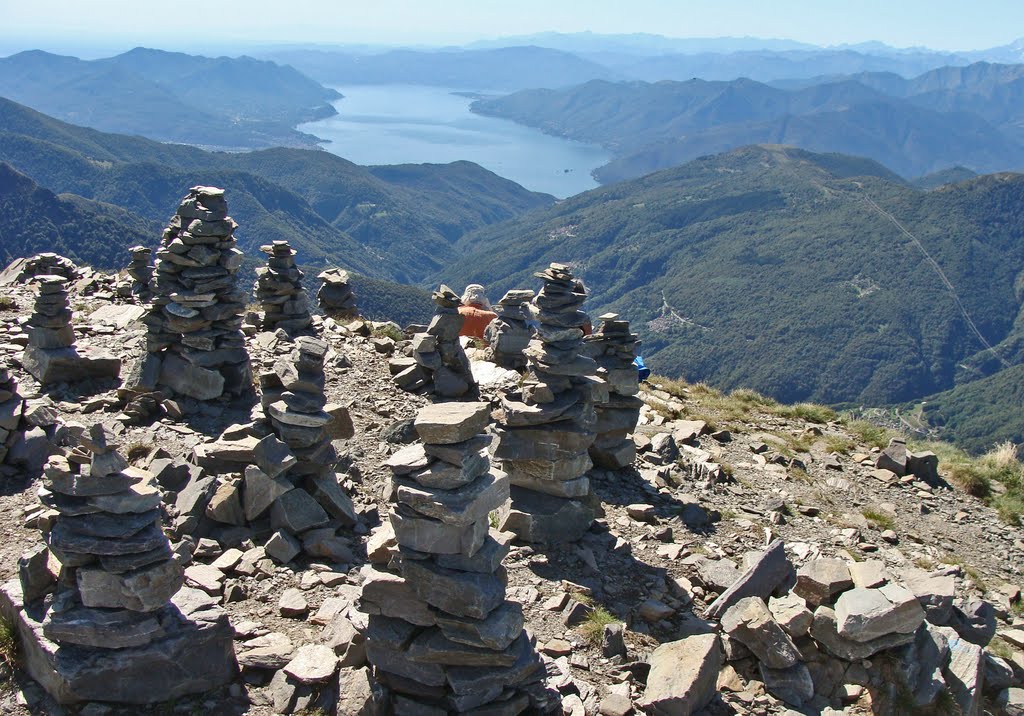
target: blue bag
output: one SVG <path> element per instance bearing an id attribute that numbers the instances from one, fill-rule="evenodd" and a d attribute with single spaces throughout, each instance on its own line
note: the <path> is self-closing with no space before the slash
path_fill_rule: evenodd
<path id="1" fill-rule="evenodd" d="M 639 376 L 639 380 L 642 381 L 646 380 L 651 374 L 651 370 L 646 366 L 642 357 L 638 355 L 634 358 L 633 364 L 638 370 Z"/>

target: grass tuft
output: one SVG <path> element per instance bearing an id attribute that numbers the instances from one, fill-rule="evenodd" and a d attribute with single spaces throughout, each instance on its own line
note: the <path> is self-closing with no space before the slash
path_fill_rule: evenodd
<path id="1" fill-rule="evenodd" d="M 869 508 L 864 508 L 861 513 L 866 520 L 876 529 L 880 531 L 894 529 L 895 522 L 892 516 L 884 512 Z"/>
<path id="2" fill-rule="evenodd" d="M 584 622 L 579 626 L 579 630 L 584 639 L 594 646 L 600 646 L 603 640 L 603 635 L 605 626 L 620 621 L 602 607 L 597 607 L 589 614 Z"/>

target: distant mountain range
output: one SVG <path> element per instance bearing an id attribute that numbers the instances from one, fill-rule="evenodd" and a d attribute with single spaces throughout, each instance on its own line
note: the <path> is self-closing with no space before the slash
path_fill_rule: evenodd
<path id="1" fill-rule="evenodd" d="M 750 387 L 782 400 L 879 405 L 919 399 L 1024 362 L 1024 175 L 991 174 L 931 191 L 918 190 L 872 160 L 772 146 L 755 146 L 701 159 L 638 179 L 587 192 L 548 208 L 469 234 L 455 245 L 460 258 L 437 277 L 454 285 L 483 282 L 495 296 L 510 288 L 536 286 L 531 272 L 552 260 L 570 263 L 591 289 L 587 312 L 620 312 L 643 337 L 646 362 L 656 371 L 726 388 Z"/>
<path id="2" fill-rule="evenodd" d="M 604 184 L 632 178 L 702 156 L 753 143 L 788 144 L 815 151 L 837 152 L 869 157 L 910 178 L 960 165 L 977 173 L 1024 168 L 1024 66 L 977 63 L 964 67 L 943 67 L 908 80 L 892 73 L 865 73 L 818 81 L 780 83 L 779 87 L 747 79 L 716 81 L 609 82 L 597 80 L 562 90 L 531 89 L 499 98 L 479 100 L 472 105 L 474 112 L 510 119 L 555 135 L 606 146 L 617 158 L 594 173 Z"/>
<path id="3" fill-rule="evenodd" d="M 745 38 L 674 38 L 651 34 L 546 33 L 474 42 L 463 47 L 429 48 L 338 47 L 334 48 L 277 48 L 264 52 L 266 57 L 292 65 L 319 81 L 330 84 L 422 84 L 477 91 L 541 88 L 558 89 L 597 79 L 613 81 L 643 80 L 647 81 L 703 79 L 728 81 L 741 78 L 767 82 L 884 71 L 909 78 L 943 66 L 963 66 L 980 61 L 1007 63 L 1024 63 L 1024 39 L 999 47 L 978 51 L 946 52 L 920 48 L 896 48 L 877 42 L 827 47 L 781 39 Z"/>
<path id="4" fill-rule="evenodd" d="M 466 232 L 554 202 L 553 197 L 531 192 L 472 163 L 362 167 L 323 151 L 279 148 L 245 153 L 221 153 L 77 127 L 52 118 L 11 101 L 0 99 L 0 159 L 49 190 L 122 207 L 144 221 L 164 225 L 187 188 L 198 183 L 227 187 L 231 213 L 239 223 L 239 246 L 252 255 L 261 244 L 278 239 L 292 241 L 305 265 L 337 264 L 373 277 L 412 283 L 423 280 L 453 257 L 452 244 Z M 103 267 L 118 267 L 126 257 L 80 250 L 79 257 Z M 23 250 L 4 229 L 0 215 L 0 249 L 12 254 Z M 155 234 L 148 243 L 155 244 L 159 237 Z"/>
<path id="5" fill-rule="evenodd" d="M 157 140 L 223 148 L 253 148 L 273 146 L 316 146 L 316 138 L 293 129 L 296 124 L 337 114 L 330 102 L 341 97 L 336 91 L 324 87 L 290 67 L 244 56 L 211 58 L 139 48 L 114 57 L 89 61 L 37 51 L 28 51 L 0 59 L 0 95 L 63 120 L 111 132 L 143 135 Z"/>

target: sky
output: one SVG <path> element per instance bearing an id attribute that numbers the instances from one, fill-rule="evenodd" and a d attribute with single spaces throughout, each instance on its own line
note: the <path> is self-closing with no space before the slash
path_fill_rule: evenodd
<path id="1" fill-rule="evenodd" d="M 293 43 L 453 44 L 542 31 L 616 33 L 647 32 L 676 37 L 746 36 L 790 39 L 822 45 L 878 40 L 897 47 L 923 46 L 941 50 L 969 50 L 1004 45 L 1024 35 L 1024 0 L 691 0 L 287 0 L 218 0 L 208 3 L 174 3 L 161 0 L 0 0 L 0 40 L 5 49 L 20 49 L 101 46 L 126 49 L 139 44 L 167 49 Z"/>

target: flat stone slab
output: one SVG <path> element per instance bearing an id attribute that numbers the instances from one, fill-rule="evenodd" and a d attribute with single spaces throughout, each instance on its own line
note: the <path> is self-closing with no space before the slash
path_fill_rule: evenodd
<path id="1" fill-rule="evenodd" d="M 490 419 L 490 407 L 488 403 L 478 402 L 455 402 L 428 405 L 419 411 L 415 419 L 414 425 L 422 441 L 428 444 L 449 444 L 463 442 L 484 431 Z"/>
<path id="2" fill-rule="evenodd" d="M 81 351 L 75 348 L 40 349 L 30 346 L 25 349 L 22 359 L 23 367 L 42 384 L 50 384 L 60 382 L 75 382 L 88 379 L 111 378 L 120 377 L 121 360 L 105 353 Z"/>
<path id="3" fill-rule="evenodd" d="M 13 579 L 0 588 L 0 613 L 13 623 L 22 649 L 22 666 L 58 703 L 67 704 L 94 701 L 134 704 L 151 704 L 218 689 L 232 680 L 237 672 L 233 643 L 233 630 L 224 611 L 206 595 L 191 589 L 180 589 L 171 602 L 177 617 L 164 620 L 164 636 L 141 646 L 118 649 L 90 648 L 66 645 L 59 646 L 45 637 L 42 630 L 43 613 L 41 605 L 25 607 L 22 601 L 20 584 Z"/>

